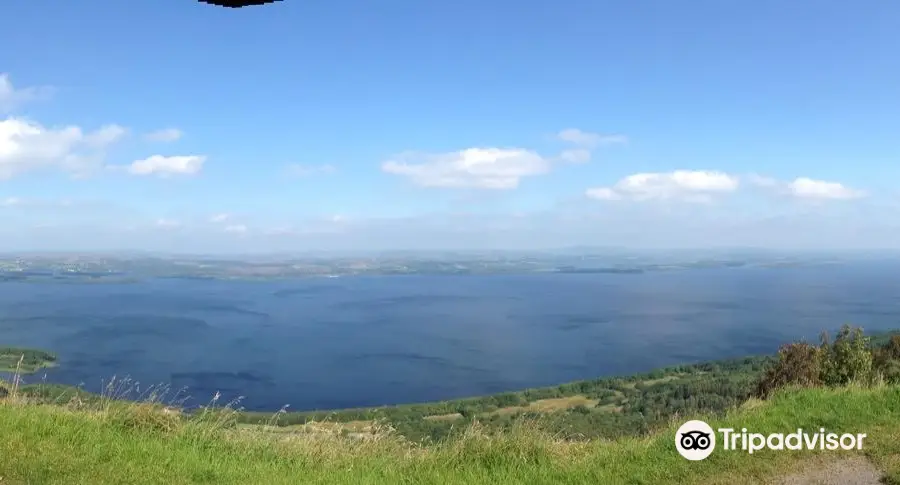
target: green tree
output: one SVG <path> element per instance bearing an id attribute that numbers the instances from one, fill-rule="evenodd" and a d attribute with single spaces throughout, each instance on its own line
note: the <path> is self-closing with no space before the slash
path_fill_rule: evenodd
<path id="1" fill-rule="evenodd" d="M 833 343 L 829 344 L 827 333 L 823 334 L 821 348 L 824 355 L 821 378 L 823 383 L 830 386 L 840 386 L 855 383 L 868 384 L 872 382 L 873 377 L 873 356 L 869 342 L 869 338 L 864 336 L 861 328 L 854 328 L 848 325 L 843 325 L 837 334 Z"/>

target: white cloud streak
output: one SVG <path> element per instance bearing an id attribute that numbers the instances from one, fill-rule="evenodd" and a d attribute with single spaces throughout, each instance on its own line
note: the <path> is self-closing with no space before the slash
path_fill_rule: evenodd
<path id="1" fill-rule="evenodd" d="M 77 176 L 82 176 L 102 167 L 106 149 L 124 136 L 128 130 L 118 125 L 107 125 L 95 131 L 86 133 L 78 126 L 68 126 L 57 128 L 47 128 L 35 122 L 19 118 L 8 118 L 0 122 L 0 179 L 8 179 L 26 172 L 42 169 L 55 169 L 64 171 Z"/>
<path id="2" fill-rule="evenodd" d="M 794 180 L 788 184 L 789 190 L 795 197 L 809 199 L 831 199 L 844 200 L 861 198 L 865 196 L 865 192 L 850 188 L 838 183 L 812 179 L 805 177 L 801 177 Z"/>
<path id="3" fill-rule="evenodd" d="M 175 128 L 165 128 L 145 134 L 144 137 L 148 141 L 165 143 L 177 141 L 183 136 L 183 132 Z"/>
<path id="4" fill-rule="evenodd" d="M 576 146 L 563 150 L 558 155 L 546 157 L 533 150 L 523 148 L 475 147 L 447 153 L 406 152 L 382 163 L 382 171 L 407 178 L 413 183 L 422 187 L 466 189 L 508 190 L 517 188 L 523 179 L 548 173 L 558 164 L 581 164 L 589 162 L 596 147 L 627 142 L 627 137 L 620 135 L 603 135 L 570 128 L 554 134 L 554 138 Z"/>
<path id="5" fill-rule="evenodd" d="M 747 181 L 752 185 L 769 191 L 779 195 L 808 200 L 848 200 L 864 198 L 868 195 L 865 191 L 852 188 L 841 183 L 814 179 L 807 177 L 798 177 L 789 182 L 782 181 L 769 177 L 752 174 L 746 177 Z"/>
<path id="6" fill-rule="evenodd" d="M 54 90 L 52 88 L 43 86 L 18 89 L 14 87 L 8 73 L 0 73 L 0 113 L 6 113 L 14 111 L 21 106 L 30 102 L 42 100 L 48 98 L 52 95 Z"/>
<path id="7" fill-rule="evenodd" d="M 623 144 L 628 142 L 628 138 L 623 135 L 615 135 L 592 133 L 572 128 L 561 130 L 556 136 L 559 139 L 566 142 L 585 147 L 592 148 L 604 145 Z"/>
<path id="8" fill-rule="evenodd" d="M 417 185 L 424 187 L 459 188 L 474 188 L 500 190 L 516 189 L 523 178 L 547 173 L 551 166 L 551 162 L 533 151 L 521 149 L 487 148 L 470 148 L 456 152 L 437 154 L 405 153 L 383 163 L 381 168 L 384 172 L 405 177 Z"/>
<path id="9" fill-rule="evenodd" d="M 718 171 L 692 170 L 677 170 L 669 173 L 639 173 L 628 176 L 620 180 L 611 187 L 599 187 L 586 190 L 586 195 L 591 198 L 605 200 L 619 200 L 623 199 L 639 201 L 650 200 L 679 200 L 693 202 L 708 202 L 715 196 L 736 191 L 739 186 L 738 178 Z"/>
<path id="10" fill-rule="evenodd" d="M 170 156 L 154 155 L 145 159 L 135 161 L 128 166 L 128 170 L 131 174 L 140 176 L 157 175 L 163 177 L 175 175 L 195 175 L 201 171 L 206 160 L 206 156 L 197 155 L 181 156 Z"/>
<path id="11" fill-rule="evenodd" d="M 639 173 L 625 177 L 612 186 L 591 188 L 586 191 L 586 197 L 601 200 L 677 200 L 693 202 L 710 202 L 717 196 L 735 192 L 740 188 L 742 180 L 748 184 L 762 189 L 772 194 L 807 200 L 848 200 L 862 198 L 868 195 L 863 191 L 851 188 L 839 183 L 813 179 L 808 177 L 799 177 L 787 183 L 771 177 L 753 174 L 742 177 L 717 171 L 691 170 L 677 170 L 669 173 Z"/>

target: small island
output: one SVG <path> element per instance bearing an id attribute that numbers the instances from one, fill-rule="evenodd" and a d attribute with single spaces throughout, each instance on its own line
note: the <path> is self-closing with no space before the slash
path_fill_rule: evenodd
<path id="1" fill-rule="evenodd" d="M 0 372 L 18 372 L 22 374 L 29 374 L 34 373 L 43 368 L 49 368 L 57 366 L 57 356 L 52 353 L 36 349 L 9 347 L 0 347 Z"/>

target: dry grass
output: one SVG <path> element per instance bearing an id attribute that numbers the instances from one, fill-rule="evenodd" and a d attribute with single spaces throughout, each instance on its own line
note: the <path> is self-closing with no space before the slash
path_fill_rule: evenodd
<path id="1" fill-rule="evenodd" d="M 450 413 L 448 414 L 437 415 L 427 416 L 423 418 L 430 421 L 453 421 L 458 420 L 463 418 L 463 415 L 459 413 Z"/>
<path id="2" fill-rule="evenodd" d="M 559 411 L 571 409 L 581 405 L 588 407 L 595 407 L 599 401 L 580 395 L 566 397 L 545 399 L 533 401 L 526 406 L 516 406 L 501 408 L 489 414 L 506 415 L 522 412 L 532 412 L 543 413 Z"/>

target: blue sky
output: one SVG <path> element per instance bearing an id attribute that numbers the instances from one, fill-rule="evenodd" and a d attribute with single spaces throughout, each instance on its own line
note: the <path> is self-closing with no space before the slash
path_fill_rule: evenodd
<path id="1" fill-rule="evenodd" d="M 832 247 L 897 247 L 900 243 L 898 180 L 900 173 L 900 30 L 900 3 L 880 1 L 842 2 L 827 0 L 724 2 L 719 0 L 608 2 L 591 1 L 323 2 L 292 0 L 234 11 L 187 0 L 83 0 L 79 2 L 32 1 L 5 5 L 0 70 L 0 250 L 141 249 L 194 252 L 410 248 L 546 248 L 574 245 Z"/>

